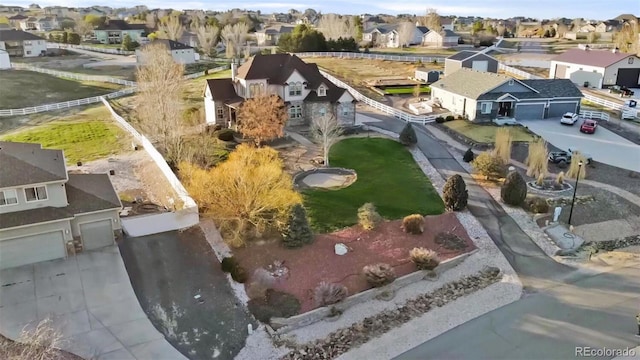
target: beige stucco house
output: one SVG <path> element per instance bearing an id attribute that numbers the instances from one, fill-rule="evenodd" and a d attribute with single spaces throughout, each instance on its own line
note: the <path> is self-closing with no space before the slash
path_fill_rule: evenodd
<path id="1" fill-rule="evenodd" d="M 113 187 L 108 174 L 73 174 L 67 172 L 63 150 L 44 149 L 38 144 L 8 142 L 0 141 L 0 161 L 3 169 L 0 173 L 0 269 L 9 268 L 49 260 L 64 258 L 71 252 L 82 249 L 92 250 L 114 244 L 114 232 L 121 230 L 119 211 L 122 205 Z"/>

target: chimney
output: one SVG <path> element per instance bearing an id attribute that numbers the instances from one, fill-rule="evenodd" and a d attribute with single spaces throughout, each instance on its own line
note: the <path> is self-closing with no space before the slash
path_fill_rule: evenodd
<path id="1" fill-rule="evenodd" d="M 619 52 L 619 48 L 617 47 L 615 47 L 612 49 L 612 53 L 617 54 Z"/>
<path id="2" fill-rule="evenodd" d="M 236 81 L 237 71 L 237 65 L 235 61 L 232 61 L 231 64 L 231 72 L 232 82 L 234 82 Z"/>

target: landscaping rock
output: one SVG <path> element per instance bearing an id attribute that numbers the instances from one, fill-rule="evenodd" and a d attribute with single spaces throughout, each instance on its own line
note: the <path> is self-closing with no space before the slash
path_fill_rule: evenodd
<path id="1" fill-rule="evenodd" d="M 348 248 L 345 244 L 341 243 L 337 243 L 339 244 L 335 244 L 334 249 L 335 247 L 335 254 L 338 255 L 344 255 L 348 253 Z"/>
<path id="2" fill-rule="evenodd" d="M 594 242 L 593 245 L 595 245 L 598 250 L 611 251 L 618 249 L 627 247 L 632 246 L 640 245 L 640 235 L 634 235 L 619 239 L 606 241 L 602 241 Z"/>

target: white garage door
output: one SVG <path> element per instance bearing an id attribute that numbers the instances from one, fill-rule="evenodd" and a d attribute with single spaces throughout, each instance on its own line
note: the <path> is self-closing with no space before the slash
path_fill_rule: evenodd
<path id="1" fill-rule="evenodd" d="M 545 104 L 516 104 L 515 116 L 516 120 L 522 120 L 543 119 L 544 117 L 544 112 Z"/>
<path id="2" fill-rule="evenodd" d="M 113 245 L 114 241 L 114 235 L 110 218 L 105 220 L 81 224 L 80 225 L 80 229 L 82 241 L 85 249 L 88 250 L 96 249 L 108 246 Z"/>
<path id="3" fill-rule="evenodd" d="M 64 240 L 62 231 L 56 231 L 47 233 L 11 239 L 0 242 L 0 269 L 8 268 L 50 260 L 64 258 L 66 255 Z"/>
<path id="4" fill-rule="evenodd" d="M 482 61 L 473 61 L 472 64 L 472 69 L 478 71 L 482 71 L 486 72 L 488 69 L 488 61 L 486 60 Z"/>

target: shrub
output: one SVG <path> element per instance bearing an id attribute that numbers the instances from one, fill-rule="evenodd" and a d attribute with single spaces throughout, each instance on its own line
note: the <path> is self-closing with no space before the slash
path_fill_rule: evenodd
<path id="1" fill-rule="evenodd" d="M 305 208 L 300 204 L 296 204 L 291 208 L 288 221 L 282 234 L 282 239 L 284 247 L 293 248 L 300 247 L 313 242 L 313 234 L 308 221 Z"/>
<path id="2" fill-rule="evenodd" d="M 443 188 L 443 199 L 445 206 L 447 210 L 457 211 L 462 210 L 467 206 L 468 196 L 468 192 L 466 188 L 466 185 L 463 179 L 458 173 L 448 178 Z"/>
<path id="3" fill-rule="evenodd" d="M 532 177 L 536 177 L 541 175 L 546 175 L 548 172 L 548 154 L 546 142 L 540 139 L 539 139 L 529 144 L 528 152 L 528 156 L 526 160 L 526 163 L 528 167 L 527 171 L 527 175 Z"/>
<path id="4" fill-rule="evenodd" d="M 527 186 L 525 181 L 521 175 L 518 172 L 514 171 L 508 174 L 502 186 L 501 191 L 501 197 L 503 202 L 510 205 L 517 206 L 521 205 L 524 201 L 526 197 L 527 193 Z"/>
<path id="5" fill-rule="evenodd" d="M 436 235 L 434 240 L 436 244 L 448 250 L 463 250 L 467 248 L 467 244 L 462 238 L 455 234 L 450 232 L 441 232 Z"/>
<path id="6" fill-rule="evenodd" d="M 222 141 L 233 141 L 234 139 L 234 134 L 233 130 L 229 129 L 223 129 L 219 131 L 218 131 L 216 136 L 217 136 L 218 139 Z"/>
<path id="7" fill-rule="evenodd" d="M 531 212 L 534 213 L 538 214 L 543 213 L 547 213 L 549 210 L 549 206 L 546 200 L 546 199 L 539 197 L 535 196 L 537 197 L 528 197 L 525 201 L 526 208 Z"/>
<path id="8" fill-rule="evenodd" d="M 505 164 L 501 159 L 494 155 L 488 152 L 482 152 L 475 158 L 471 164 L 474 170 L 488 179 L 494 179 L 499 178 L 504 176 L 506 172 L 506 168 Z"/>
<path id="9" fill-rule="evenodd" d="M 579 179 L 584 179 L 586 176 L 586 163 L 587 165 L 586 157 L 582 153 L 575 151 L 572 155 L 572 160 L 569 169 L 566 174 L 569 178 L 575 179 L 579 177 Z M 581 160 L 583 164 L 580 168 L 579 163 Z"/>
<path id="10" fill-rule="evenodd" d="M 496 132 L 494 146 L 494 152 L 497 157 L 501 159 L 504 164 L 508 164 L 511 158 L 512 140 L 512 136 L 509 128 L 499 128 Z"/>
<path id="11" fill-rule="evenodd" d="M 247 280 L 248 276 L 245 269 L 242 266 L 238 265 L 234 267 L 230 273 L 233 280 L 239 283 L 245 283 Z"/>
<path id="12" fill-rule="evenodd" d="M 436 252 L 432 250 L 420 247 L 418 248 L 413 248 L 410 252 L 410 256 L 411 260 L 416 266 L 420 270 L 432 270 L 436 268 L 440 262 Z"/>
<path id="13" fill-rule="evenodd" d="M 377 213 L 374 203 L 366 203 L 358 209 L 357 215 L 359 223 L 363 229 L 367 230 L 371 230 L 375 228 L 377 224 L 382 221 L 382 217 Z"/>
<path id="14" fill-rule="evenodd" d="M 407 233 L 417 235 L 422 234 L 424 230 L 424 217 L 419 214 L 413 214 L 407 216 L 403 218 L 402 225 L 402 229 Z"/>
<path id="15" fill-rule="evenodd" d="M 224 257 L 221 263 L 221 268 L 223 272 L 228 273 L 232 272 L 232 271 L 238 264 L 235 258 L 233 257 Z"/>
<path id="16" fill-rule="evenodd" d="M 288 293 L 287 293 L 270 289 L 266 291 L 264 298 L 251 299 L 247 304 L 249 311 L 254 315 L 256 319 L 264 323 L 268 323 L 272 317 L 290 317 L 299 313 L 300 309 L 300 301 L 294 296 Z"/>
<path id="17" fill-rule="evenodd" d="M 475 157 L 475 155 L 470 147 L 464 154 L 463 157 L 463 161 L 468 163 L 473 161 Z"/>
<path id="18" fill-rule="evenodd" d="M 362 271 L 367 281 L 371 286 L 376 287 L 380 287 L 388 284 L 394 281 L 396 276 L 394 271 L 392 267 L 388 264 L 382 263 L 377 264 L 364 266 Z"/>
<path id="19" fill-rule="evenodd" d="M 563 172 L 559 172 L 561 173 L 558 173 L 555 180 L 556 184 L 561 185 L 561 187 L 564 183 L 565 179 L 565 173 Z"/>
<path id="20" fill-rule="evenodd" d="M 455 117 L 452 115 L 448 115 L 447 117 L 446 115 L 445 121 L 451 121 L 455 120 Z"/>
<path id="21" fill-rule="evenodd" d="M 439 116 L 435 118 L 436 123 L 443 123 L 445 122 L 445 118 L 441 116 Z"/>
<path id="22" fill-rule="evenodd" d="M 254 271 L 251 277 L 249 282 L 246 287 L 247 289 L 247 294 L 250 299 L 262 298 L 266 296 L 266 291 L 273 288 L 276 283 L 276 279 L 270 272 L 263 268 L 259 268 Z"/>
<path id="23" fill-rule="evenodd" d="M 417 138 L 415 130 L 413 128 L 411 123 L 407 123 L 401 132 L 399 136 L 399 140 L 402 144 L 406 146 L 415 145 L 417 142 Z"/>
<path id="24" fill-rule="evenodd" d="M 344 300 L 348 295 L 348 290 L 343 284 L 321 282 L 314 290 L 314 301 L 316 306 L 320 307 L 335 304 L 339 302 Z"/>

